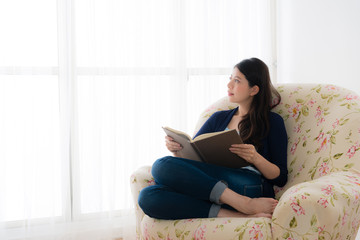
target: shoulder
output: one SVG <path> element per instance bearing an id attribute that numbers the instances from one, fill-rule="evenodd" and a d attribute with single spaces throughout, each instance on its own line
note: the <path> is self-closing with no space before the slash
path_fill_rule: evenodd
<path id="1" fill-rule="evenodd" d="M 273 112 L 270 112 L 269 116 L 270 128 L 270 134 L 281 135 L 285 134 L 286 136 L 286 130 L 283 118 L 278 114 Z"/>
<path id="2" fill-rule="evenodd" d="M 270 124 L 282 124 L 283 126 L 284 122 L 284 121 L 282 117 L 278 114 L 274 112 L 270 112 L 269 114 L 269 118 Z"/>
<path id="3" fill-rule="evenodd" d="M 236 112 L 237 108 L 233 108 L 235 109 L 228 110 L 224 110 L 218 111 L 212 114 L 211 118 L 228 118 L 226 117 L 231 116 Z"/>
<path id="4" fill-rule="evenodd" d="M 237 108 L 229 110 L 224 110 L 218 111 L 212 114 L 210 118 L 206 121 L 204 125 L 209 128 L 211 132 L 220 131 L 224 130 L 230 121 L 232 117 L 237 110 Z"/>

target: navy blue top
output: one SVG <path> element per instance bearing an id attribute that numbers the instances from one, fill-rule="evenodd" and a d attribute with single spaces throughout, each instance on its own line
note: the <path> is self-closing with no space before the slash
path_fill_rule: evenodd
<path id="1" fill-rule="evenodd" d="M 285 185 L 287 181 L 287 176 L 288 172 L 287 167 L 287 148 L 288 140 L 285 127 L 284 122 L 281 116 L 271 111 L 269 115 L 270 129 L 268 134 L 262 141 L 262 148 L 258 150 L 259 154 L 272 163 L 278 166 L 280 170 L 280 174 L 277 178 L 273 179 L 267 179 L 268 182 L 274 185 L 281 187 Z M 215 112 L 204 124 L 194 137 L 202 134 L 220 131 L 224 131 L 227 127 L 234 114 L 237 112 L 238 108 L 234 108 L 236 109 Z"/>

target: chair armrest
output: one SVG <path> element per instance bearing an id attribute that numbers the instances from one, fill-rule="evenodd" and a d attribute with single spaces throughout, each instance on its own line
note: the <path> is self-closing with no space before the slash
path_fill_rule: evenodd
<path id="1" fill-rule="evenodd" d="M 140 239 L 139 234 L 140 236 L 140 223 L 143 218 L 145 214 L 144 213 L 141 209 L 138 204 L 138 197 L 141 190 L 146 187 L 155 184 L 154 179 L 151 174 L 151 166 L 143 166 L 135 171 L 131 176 L 130 179 L 130 185 L 134 203 L 136 216 L 136 229 L 137 239 Z"/>
<path id="2" fill-rule="evenodd" d="M 281 197 L 273 215 L 272 227 L 273 235 L 273 239 L 355 239 L 360 223 L 360 173 L 355 171 L 344 171 L 333 173 L 319 178 L 315 180 L 298 184 L 287 190 Z"/>

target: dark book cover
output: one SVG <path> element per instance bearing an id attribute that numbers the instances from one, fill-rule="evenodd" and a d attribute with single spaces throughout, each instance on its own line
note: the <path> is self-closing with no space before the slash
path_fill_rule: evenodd
<path id="1" fill-rule="evenodd" d="M 232 144 L 239 144 L 243 143 L 237 131 L 233 129 L 220 132 L 209 133 L 201 135 L 192 140 L 189 135 L 180 131 L 167 127 L 163 127 L 163 128 L 167 135 L 173 138 L 177 142 L 181 144 L 183 148 L 180 152 L 181 157 L 193 160 L 200 161 L 221 166 L 233 168 L 238 168 L 245 167 L 251 164 L 229 150 Z"/>

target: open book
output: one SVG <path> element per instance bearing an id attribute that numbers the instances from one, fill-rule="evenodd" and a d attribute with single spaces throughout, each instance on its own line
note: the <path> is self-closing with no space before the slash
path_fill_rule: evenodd
<path id="1" fill-rule="evenodd" d="M 237 168 L 245 167 L 251 164 L 229 150 L 232 144 L 239 144 L 243 143 L 239 135 L 235 129 L 218 132 L 202 134 L 193 139 L 187 134 L 183 132 L 167 127 L 163 127 L 166 134 L 171 137 L 182 146 L 182 150 L 179 151 L 181 157 L 189 159 L 218 165 L 226 167 Z"/>

